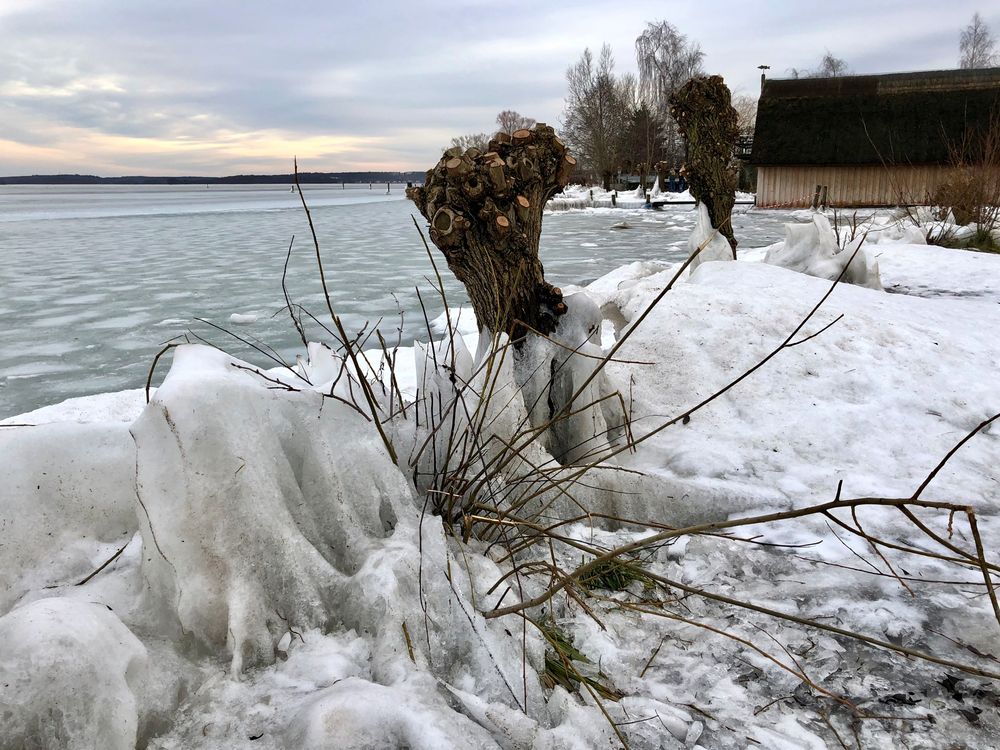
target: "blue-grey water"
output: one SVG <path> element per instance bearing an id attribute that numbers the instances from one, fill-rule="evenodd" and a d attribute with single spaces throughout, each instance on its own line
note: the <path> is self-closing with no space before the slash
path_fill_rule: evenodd
<path id="1" fill-rule="evenodd" d="M 312 242 L 299 198 L 286 186 L 210 186 L 0 186 L 0 419 L 74 396 L 143 386 L 152 359 L 164 343 L 185 335 L 203 338 L 265 365 L 265 357 L 199 318 L 265 344 L 290 360 L 302 349 L 284 307 L 281 277 L 289 242 L 295 236 L 286 282 L 290 296 L 328 325 Z M 401 185 L 372 187 L 304 186 L 321 247 L 333 305 L 353 333 L 375 323 L 388 341 L 407 343 L 425 329 L 416 288 L 420 289 L 431 319 L 443 308 L 432 286 L 433 272 Z M 541 253 L 549 280 L 556 284 L 584 283 L 622 264 L 643 258 L 680 259 L 695 216 L 689 205 L 659 211 L 591 210 L 549 213 L 544 220 Z M 780 239 L 782 215 L 743 211 L 733 222 L 744 247 L 760 246 Z M 440 262 L 450 303 L 464 302 L 461 288 Z M 317 323 L 307 323 L 310 340 L 330 339 Z M 232 315 L 256 316 L 256 323 L 234 324 Z M 611 228 L 624 219 L 631 229 Z"/>

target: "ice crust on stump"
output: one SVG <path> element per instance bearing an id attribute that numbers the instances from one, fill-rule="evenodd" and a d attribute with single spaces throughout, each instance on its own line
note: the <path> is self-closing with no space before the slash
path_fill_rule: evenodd
<path id="1" fill-rule="evenodd" d="M 567 310 L 551 337 L 529 336 L 522 351 L 515 357 L 515 373 L 533 426 L 542 426 L 561 413 L 565 415 L 552 423 L 540 437 L 541 443 L 558 462 L 566 465 L 589 457 L 592 462 L 622 435 L 624 415 L 620 401 L 615 395 L 616 389 L 605 371 L 600 372 L 570 405 L 570 399 L 592 374 L 603 356 L 600 337 L 603 318 L 600 307 L 584 291 L 565 297 Z"/>
<path id="2" fill-rule="evenodd" d="M 567 184 L 576 162 L 550 126 L 538 122 L 532 129 L 496 134 L 484 153 L 476 148 L 447 150 L 435 167 L 427 172 L 424 186 L 407 189 L 407 194 L 430 224 L 430 239 L 446 257 L 449 268 L 466 287 L 480 327 L 520 340 L 527 326 L 547 334 L 554 330 L 558 316 L 565 312 L 561 291 L 545 281 L 538 250 L 543 210 L 547 201 Z"/>
<path id="3" fill-rule="evenodd" d="M 842 282 L 879 290 L 883 289 L 879 273 L 878 263 L 864 247 L 858 249 L 864 240 L 860 237 L 841 250 L 834 231 L 825 215 L 816 212 L 809 224 L 785 224 L 785 240 L 768 250 L 764 262 L 824 279 L 835 280 L 844 272 Z M 851 265 L 843 272 L 849 261 Z"/>
<path id="4" fill-rule="evenodd" d="M 148 588 L 148 606 L 165 622 L 173 621 L 174 636 L 207 651 L 230 654 L 233 673 L 274 662 L 277 643 L 292 628 L 352 629 L 371 643 L 373 681 L 391 685 L 423 669 L 446 681 L 472 679 L 485 699 L 516 705 L 524 703 L 519 640 L 504 638 L 502 628 L 489 628 L 462 593 L 473 585 L 459 562 L 448 553 L 440 520 L 423 516 L 402 473 L 391 461 L 375 430 L 357 411 L 316 391 L 280 389 L 241 362 L 207 346 L 178 347 L 170 373 L 132 430 L 137 446 L 137 485 L 144 550 L 142 569 Z M 539 710 L 542 691 L 534 672 L 528 668 L 528 709 Z"/>
<path id="5" fill-rule="evenodd" d="M 697 206 L 698 216 L 695 227 L 687 242 L 687 249 L 690 256 L 701 248 L 700 252 L 694 257 L 689 266 L 691 273 L 699 265 L 704 262 L 733 260 L 732 250 L 723 233 L 713 227 L 707 206 L 702 202 Z"/>
<path id="6" fill-rule="evenodd" d="M 42 750 L 134 750 L 139 724 L 139 700 L 147 668 L 147 651 L 142 644 L 106 605 L 63 598 L 48 598 L 25 605 L 0 617 L 0 748 Z"/>

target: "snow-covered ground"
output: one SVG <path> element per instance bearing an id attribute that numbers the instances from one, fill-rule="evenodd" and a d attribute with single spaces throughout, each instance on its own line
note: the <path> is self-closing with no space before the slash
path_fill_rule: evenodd
<path id="1" fill-rule="evenodd" d="M 890 544 L 954 556 L 894 507 L 859 506 L 856 523 L 888 544 L 877 549 L 821 514 L 736 529 L 732 536 L 687 535 L 644 549 L 636 563 L 644 572 L 619 592 L 593 588 L 585 600 L 558 595 L 530 612 L 535 620 L 573 640 L 581 671 L 622 696 L 598 706 L 590 691 L 545 687 L 545 639 L 517 615 L 486 619 L 480 613 L 540 594 L 550 575 L 515 575 L 518 585 L 491 587 L 511 569 L 495 546 L 450 535 L 424 509 L 401 446 L 422 434 L 404 426 L 391 433 L 405 471 L 397 466 L 319 347 L 305 368 L 319 392 L 290 372 L 266 371 L 199 345 L 176 350 L 169 374 L 148 405 L 142 390 L 72 400 L 0 422 L 0 461 L 5 475 L 0 508 L 0 747 L 217 748 L 443 747 L 580 748 L 621 746 L 610 722 L 632 748 L 983 748 L 1000 746 L 1000 688 L 991 678 L 959 671 L 956 662 L 996 675 L 1000 628 L 977 568 L 893 549 Z M 831 289 L 831 280 L 774 265 L 782 246 L 740 252 L 740 261 L 702 261 L 632 327 L 678 272 L 677 261 L 631 263 L 586 286 L 584 311 L 601 310 L 604 351 L 630 330 L 602 384 L 621 392 L 636 445 L 580 480 L 587 510 L 646 523 L 575 523 L 560 529 L 563 537 L 592 550 L 609 550 L 663 528 L 790 511 L 835 498 L 909 498 L 949 450 L 1000 407 L 1000 257 L 912 243 L 918 236 L 885 223 L 861 247 L 885 290 L 841 283 L 774 358 L 700 409 L 690 411 L 778 348 Z M 991 564 L 1000 540 L 1000 430 L 994 422 L 963 445 L 923 491 L 920 498 L 972 507 Z M 478 337 L 466 313 L 455 320 L 463 345 L 398 350 L 396 374 L 404 398 L 474 375 Z M 917 519 L 962 550 L 974 548 L 964 515 L 920 509 Z M 762 612 L 764 608 L 848 631 L 945 661 L 932 664 Z M 588 554 L 563 542 L 519 561 L 574 569 Z M 487 430 L 500 431 L 521 407 L 498 398 Z M 448 375 L 428 375 L 434 356 L 453 362 Z M 542 460 L 558 441 L 550 436 L 530 449 Z M 849 508 L 835 517 L 851 525 Z"/>

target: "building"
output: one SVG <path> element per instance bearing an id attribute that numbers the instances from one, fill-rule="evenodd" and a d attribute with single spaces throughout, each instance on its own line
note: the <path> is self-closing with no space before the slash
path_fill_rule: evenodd
<path id="1" fill-rule="evenodd" d="M 1000 118 L 1000 68 L 825 78 L 764 81 L 759 104 L 751 160 L 757 168 L 757 205 L 767 207 L 799 207 L 812 205 L 818 186 L 826 191 L 829 206 L 877 206 L 927 202 L 939 184 L 947 178 L 953 150 L 966 136 Z"/>

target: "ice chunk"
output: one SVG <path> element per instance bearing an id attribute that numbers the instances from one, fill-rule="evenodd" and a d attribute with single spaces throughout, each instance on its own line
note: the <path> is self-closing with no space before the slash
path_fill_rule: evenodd
<path id="1" fill-rule="evenodd" d="M 456 308 L 452 307 L 448 311 L 444 311 L 430 322 L 430 328 L 434 334 L 447 335 L 451 332 L 455 332 L 463 336 L 472 335 L 478 335 L 479 329 L 475 314 L 471 307 L 464 306 Z M 449 324 L 449 312 L 450 314 L 450 327 Z"/>
<path id="2" fill-rule="evenodd" d="M 273 661 L 275 644 L 289 621 L 299 626 L 322 626 L 342 607 L 347 595 L 347 579 L 362 566 L 374 540 L 390 535 L 398 514 L 396 505 L 409 495 L 406 483 L 361 415 L 339 401 L 325 400 L 313 391 L 270 390 L 267 381 L 220 352 L 204 347 L 182 347 L 176 351 L 173 367 L 152 402 L 132 428 L 138 451 L 138 488 L 143 510 L 142 533 L 148 553 L 142 567 L 152 592 L 175 610 L 179 627 L 209 647 L 229 649 L 235 672 L 247 665 Z"/>
<path id="3" fill-rule="evenodd" d="M 0 500 L 0 613 L 5 612 L 26 590 L 83 577 L 92 570 L 90 554 L 104 542 L 124 543 L 138 527 L 135 512 L 135 451 L 125 423 L 55 423 L 43 425 L 0 429 L 0 464 L 5 475 Z"/>
<path id="4" fill-rule="evenodd" d="M 533 335 L 528 338 L 517 359 L 516 373 L 533 426 L 540 427 L 559 415 L 542 436 L 543 444 L 559 462 L 568 463 L 599 455 L 622 434 L 624 418 L 620 400 L 615 393 L 616 389 L 603 370 L 591 379 L 603 356 L 601 345 L 602 312 L 595 301 L 584 291 L 563 298 L 568 310 L 559 320 L 558 327 L 549 339 Z"/>
<path id="5" fill-rule="evenodd" d="M 697 209 L 698 215 L 696 225 L 689 238 L 687 244 L 688 253 L 691 254 L 702 248 L 700 252 L 692 261 L 689 267 L 692 272 L 701 262 L 733 260 L 732 248 L 727 239 L 713 226 L 706 206 L 700 202 Z"/>
<path id="6" fill-rule="evenodd" d="M 238 313 L 234 313 L 229 316 L 229 322 L 234 324 L 243 325 L 249 325 L 257 322 L 259 317 L 257 314 L 250 313 L 244 314 Z"/>
<path id="7" fill-rule="evenodd" d="M 815 213 L 810 224 L 785 224 L 785 241 L 772 247 L 765 257 L 764 262 L 833 281 L 844 274 L 842 278 L 844 282 L 879 290 L 883 288 L 879 275 L 878 264 L 862 245 L 863 238 L 858 238 L 842 250 L 836 236 L 825 214 Z M 845 273 L 844 267 L 850 263 Z"/>
<path id="8" fill-rule="evenodd" d="M 272 663 L 289 628 L 352 629 L 371 643 L 371 679 L 387 686 L 429 670 L 444 679 L 471 673 L 483 699 L 538 707 L 542 690 L 533 669 L 523 678 L 519 641 L 505 637 L 502 627 L 485 622 L 462 593 L 472 586 L 461 562 L 448 555 L 441 521 L 423 516 L 401 471 L 393 464 L 372 423 L 350 406 L 314 391 L 277 388 L 245 364 L 206 346 L 186 346 L 176 349 L 172 368 L 146 411 L 132 427 L 136 443 L 141 531 L 146 552 L 142 570 L 150 591 L 146 608 L 178 638 L 184 637 L 211 651 L 228 654 L 234 674 L 253 665 Z"/>
<path id="9" fill-rule="evenodd" d="M 378 748 L 405 747 L 414 750 L 435 750 L 446 747 L 479 748 L 496 748 L 496 743 L 489 733 L 462 715 L 452 712 L 437 693 L 432 680 L 422 690 L 380 685 L 354 677 L 340 681 L 309 701 L 294 717 L 286 734 L 286 746 L 308 750 L 324 750 L 328 748 Z"/>
<path id="10" fill-rule="evenodd" d="M 104 604 L 50 597 L 19 608 L 0 618 L 0 746 L 6 748 L 35 748 L 39 750 L 132 750 L 136 745 L 140 709 L 135 695 L 140 692 L 147 670 L 147 651 L 140 642 Z"/>

